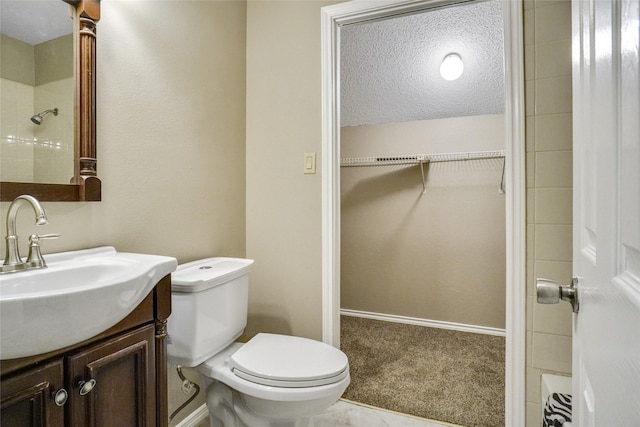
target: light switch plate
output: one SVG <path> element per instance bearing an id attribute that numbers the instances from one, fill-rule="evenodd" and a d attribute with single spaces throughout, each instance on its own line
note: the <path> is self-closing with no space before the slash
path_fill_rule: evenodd
<path id="1" fill-rule="evenodd" d="M 309 153 L 304 153 L 304 174 L 315 174 L 316 172 L 316 154 L 315 152 L 311 152 Z"/>

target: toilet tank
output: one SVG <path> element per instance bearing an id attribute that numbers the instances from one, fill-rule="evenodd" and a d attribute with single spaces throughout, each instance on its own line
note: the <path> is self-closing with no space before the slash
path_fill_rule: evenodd
<path id="1" fill-rule="evenodd" d="M 171 275 L 172 283 L 172 313 L 168 320 L 168 343 L 167 347 L 168 363 L 191 367 L 198 365 L 222 350 L 242 334 L 247 322 L 248 290 L 248 273 L 253 260 L 247 259 L 218 257 L 200 260 L 180 265 Z"/>

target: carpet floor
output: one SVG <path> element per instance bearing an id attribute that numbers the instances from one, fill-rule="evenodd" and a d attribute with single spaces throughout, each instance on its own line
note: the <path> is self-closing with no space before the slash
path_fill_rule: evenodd
<path id="1" fill-rule="evenodd" d="M 504 426 L 505 338 L 496 336 L 463 332 L 347 316 L 341 316 L 341 349 L 349 357 L 351 383 L 343 395 L 345 399 L 397 412 L 468 427 L 495 427 Z"/>

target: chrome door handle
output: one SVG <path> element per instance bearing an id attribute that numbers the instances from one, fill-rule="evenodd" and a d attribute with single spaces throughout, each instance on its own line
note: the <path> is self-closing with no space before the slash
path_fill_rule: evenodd
<path id="1" fill-rule="evenodd" d="M 554 281 L 548 279 L 538 278 L 536 284 L 537 302 L 543 304 L 555 304 L 562 300 L 570 302 L 574 313 L 578 313 L 579 307 L 577 292 L 578 278 L 573 276 L 571 284 L 567 286 L 561 285 Z"/>

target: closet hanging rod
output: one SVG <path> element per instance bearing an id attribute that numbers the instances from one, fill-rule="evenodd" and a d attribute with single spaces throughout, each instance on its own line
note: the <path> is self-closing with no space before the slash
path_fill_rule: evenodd
<path id="1" fill-rule="evenodd" d="M 341 167 L 377 166 L 392 165 L 415 164 L 431 162 L 431 163 L 475 160 L 488 159 L 504 158 L 504 151 L 499 150 L 497 151 L 486 151 L 466 152 L 448 153 L 426 154 L 401 155 L 395 156 L 358 157 L 352 158 L 341 158 Z"/>

